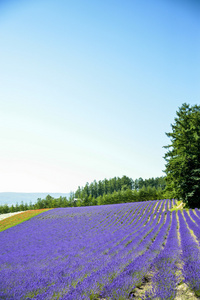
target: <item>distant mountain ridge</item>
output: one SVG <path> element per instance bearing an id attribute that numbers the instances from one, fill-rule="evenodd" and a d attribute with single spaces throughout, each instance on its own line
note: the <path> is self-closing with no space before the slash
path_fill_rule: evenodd
<path id="1" fill-rule="evenodd" d="M 29 204 L 31 201 L 33 204 L 36 203 L 38 198 L 44 199 L 47 195 L 51 195 L 54 198 L 59 198 L 60 196 L 64 197 L 69 198 L 70 194 L 71 193 L 27 193 L 9 192 L 0 192 L 0 205 L 2 205 L 7 204 L 8 206 L 15 205 L 16 205 L 16 203 L 20 204 L 23 200 L 23 202 Z"/>

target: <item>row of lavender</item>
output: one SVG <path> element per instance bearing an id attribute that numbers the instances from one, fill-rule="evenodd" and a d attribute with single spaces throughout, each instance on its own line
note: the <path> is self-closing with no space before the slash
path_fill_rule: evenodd
<path id="1" fill-rule="evenodd" d="M 153 272 L 152 283 L 152 289 L 144 295 L 145 299 L 157 298 L 162 299 L 174 299 L 176 287 L 180 280 L 180 259 L 183 258 L 184 263 L 183 272 L 185 280 L 192 288 L 198 291 L 200 280 L 198 279 L 199 270 L 195 269 L 196 275 L 190 279 L 190 268 L 195 259 L 199 259 L 198 240 L 199 242 L 200 215 L 199 211 L 181 214 L 169 211 L 173 204 L 171 200 L 161 200 L 145 202 L 80 208 L 68 208 L 51 210 L 17 226 L 0 233 L 0 299 L 96 299 L 100 298 L 113 299 L 123 299 L 134 298 L 134 291 L 136 287 L 140 286 L 148 273 Z M 191 258 L 193 248 L 190 248 L 190 254 L 186 253 L 187 244 L 190 240 L 196 250 L 194 258 Z M 178 232 L 180 227 L 180 241 L 178 237 Z M 194 235 L 191 235 L 190 229 L 193 230 Z"/>
<path id="2" fill-rule="evenodd" d="M 177 214 L 174 210 L 172 213 L 172 220 L 171 227 L 168 233 L 166 241 L 163 249 L 155 259 L 151 267 L 154 273 L 152 280 L 152 286 L 151 290 L 145 293 L 144 299 L 175 299 L 177 289 L 177 285 L 183 282 L 187 284 L 189 288 L 193 291 L 196 296 L 200 297 L 200 212 L 198 209 L 192 210 L 190 208 L 189 212 L 185 211 L 181 212 L 180 209 Z"/>

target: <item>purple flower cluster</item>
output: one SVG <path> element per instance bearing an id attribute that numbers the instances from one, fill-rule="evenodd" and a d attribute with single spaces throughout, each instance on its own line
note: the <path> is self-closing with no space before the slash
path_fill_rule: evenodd
<path id="1" fill-rule="evenodd" d="M 145 275 L 151 267 L 152 263 L 162 250 L 162 246 L 168 233 L 171 223 L 174 224 L 173 217 L 171 222 L 170 212 L 166 212 L 171 205 L 171 200 L 162 200 L 143 202 L 89 207 L 65 208 L 60 208 L 45 212 L 27 221 L 0 233 L 0 299 L 20 300 L 25 299 L 72 299 L 76 300 L 104 297 L 108 299 L 121 299 L 130 295 L 133 289 L 141 283 Z"/>
<path id="2" fill-rule="evenodd" d="M 106 297 L 106 299 L 122 299 L 124 296 L 125 300 L 130 295 L 134 288 L 141 284 L 146 274 L 150 268 L 151 262 L 155 257 L 160 250 L 169 226 L 169 221 L 170 213 L 167 214 L 167 220 L 165 220 L 165 215 L 163 212 L 162 215 L 158 214 L 155 219 L 150 222 L 152 224 L 148 228 L 143 231 L 144 236 L 140 235 L 142 237 L 142 241 L 138 244 L 133 239 L 133 246 L 135 243 L 135 247 L 132 250 L 129 256 L 130 258 L 130 262 L 118 276 L 107 285 L 105 286 L 101 295 L 102 297 Z M 161 206 L 159 211 L 161 212 L 164 206 L 164 201 Z"/>
<path id="3" fill-rule="evenodd" d="M 180 227 L 180 231 L 182 251 L 182 260 L 184 264 L 183 267 L 183 274 L 185 278 L 185 283 L 189 285 L 191 289 L 193 289 L 196 295 L 200 297 L 200 261 L 199 238 L 199 227 L 197 223 L 194 223 L 189 216 L 187 212 L 185 212 L 185 210 L 183 215 L 179 210 L 178 212 Z M 193 232 L 190 231 L 192 230 Z"/>
<path id="4" fill-rule="evenodd" d="M 195 207 L 195 212 L 198 217 L 200 218 L 200 210 L 196 208 Z"/>
<path id="5" fill-rule="evenodd" d="M 200 219 L 195 215 L 191 209 L 189 210 L 189 214 L 185 211 L 183 212 L 184 216 L 185 219 L 190 230 L 192 230 L 199 243 L 200 243 Z"/>
<path id="6" fill-rule="evenodd" d="M 145 299 L 160 299 L 164 300 L 169 299 L 174 299 L 176 292 L 176 287 L 179 282 L 178 273 L 178 268 L 177 266 L 179 262 L 181 249 L 178 241 L 177 230 L 177 224 L 176 213 L 177 212 L 173 211 L 171 217 L 171 221 L 170 223 L 166 221 L 169 230 L 166 239 L 165 245 L 163 250 L 159 254 L 153 261 L 151 270 L 155 273 L 152 279 L 152 291 L 146 293 Z M 169 212 L 168 217 L 169 219 Z"/>

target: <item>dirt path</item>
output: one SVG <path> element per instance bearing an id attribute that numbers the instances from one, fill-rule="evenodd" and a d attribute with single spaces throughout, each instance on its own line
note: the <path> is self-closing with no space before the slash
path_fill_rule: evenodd
<path id="1" fill-rule="evenodd" d="M 4 214 L 0 214 L 0 221 L 4 219 L 14 215 L 17 214 L 24 212 L 25 211 L 18 211 L 20 212 L 8 213 Z"/>

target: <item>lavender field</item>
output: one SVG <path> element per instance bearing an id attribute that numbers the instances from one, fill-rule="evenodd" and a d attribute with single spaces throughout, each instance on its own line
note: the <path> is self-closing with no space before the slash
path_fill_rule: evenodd
<path id="1" fill-rule="evenodd" d="M 0 233 L 0 299 L 59 299 L 76 300 L 87 299 L 91 300 L 100 299 L 176 299 L 180 286 L 187 286 L 197 298 L 200 294 L 200 213 L 198 209 L 186 211 L 169 211 L 175 203 L 174 199 L 142 202 L 88 207 L 66 208 L 57 208 L 43 213 L 27 221 Z"/>

